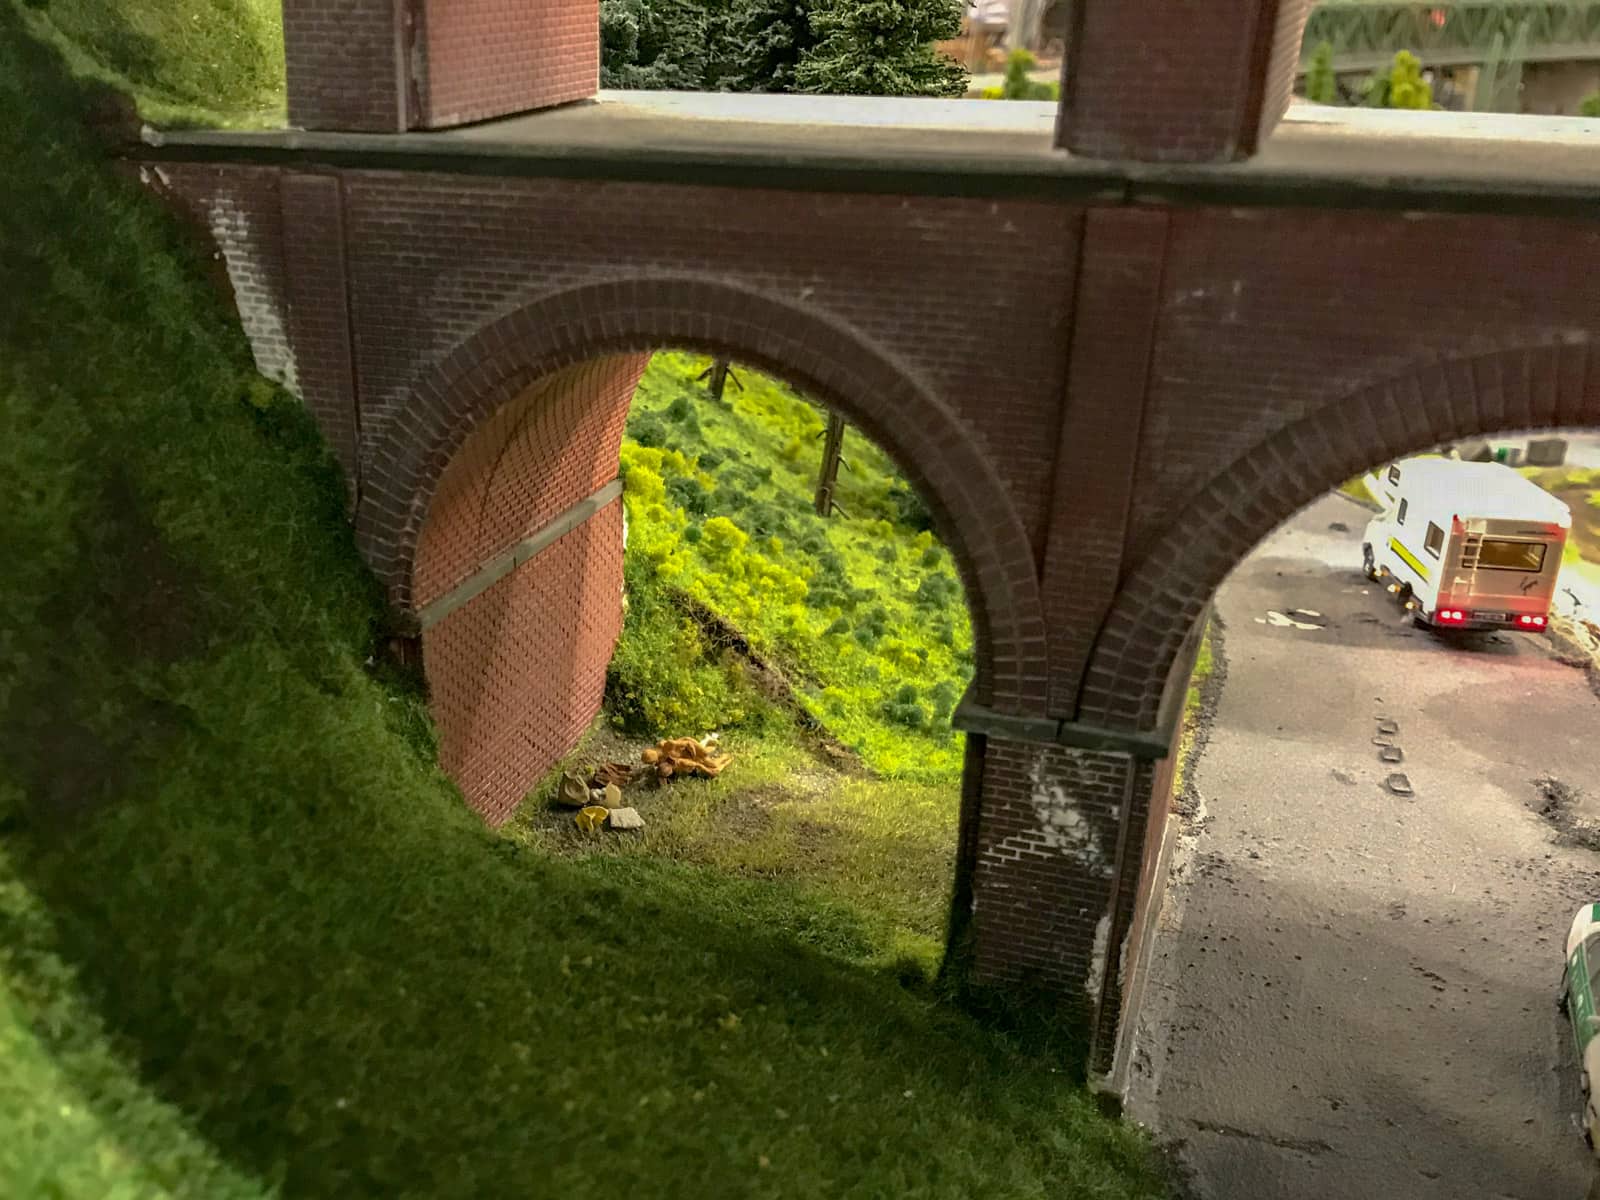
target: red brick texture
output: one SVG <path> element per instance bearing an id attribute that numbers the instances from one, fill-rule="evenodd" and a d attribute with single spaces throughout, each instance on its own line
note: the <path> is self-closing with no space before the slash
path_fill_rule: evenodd
<path id="1" fill-rule="evenodd" d="M 593 97 L 599 85 L 599 0 L 283 0 L 290 125 L 308 129 L 377 132 L 446 127 Z"/>
<path id="2" fill-rule="evenodd" d="M 1134 473 L 1137 464 L 1148 367 L 1158 313 L 1168 217 L 1162 212 L 1108 209 L 1089 212 L 1079 272 L 1077 316 L 1073 329 L 1065 411 L 1061 427 L 1050 530 L 1043 567 L 1043 596 L 1050 639 L 1050 711 L 1071 713 L 1094 638 L 1115 597 L 1122 578 Z"/>
<path id="3" fill-rule="evenodd" d="M 529 789 L 566 753 L 599 711 L 607 667 L 620 630 L 622 585 L 621 507 L 618 500 L 425 631 L 421 639 L 431 707 L 440 735 L 440 763 L 458 784 L 468 802 L 493 824 L 506 819 Z M 472 430 L 439 479 L 417 543 L 413 588 L 418 607 L 443 597 L 481 566 L 616 478 L 622 432 L 632 394 L 648 358 L 637 355 L 597 359 L 542 379 L 489 414 Z"/>
<path id="4" fill-rule="evenodd" d="M 355 497 L 359 423 L 351 348 L 341 184 L 336 176 L 285 173 L 279 182 L 284 225 L 296 234 L 283 242 L 283 273 L 290 343 L 296 347 L 297 384 L 343 466 L 352 501 Z"/>
<path id="5" fill-rule="evenodd" d="M 633 392 L 649 358 L 633 355 L 593 360 L 540 379 L 490 413 L 475 426 L 435 484 L 418 541 L 412 575 L 413 603 L 418 609 L 444 595 L 496 555 L 529 536 L 616 477 L 622 433 Z"/>
<path id="6" fill-rule="evenodd" d="M 1226 571 L 1280 521 L 1319 494 L 1370 465 L 1450 439 L 1509 429 L 1594 423 L 1600 376 L 1585 371 L 1599 326 L 1586 283 L 1600 267 L 1600 228 L 1530 218 L 1201 209 L 1173 212 L 1164 271 L 1162 309 L 1152 350 L 1124 583 L 1096 643 L 1078 701 L 1081 718 L 1127 727 L 1151 728 L 1177 648 Z M 1421 290 L 1420 280 L 1448 277 L 1450 287 Z"/>
<path id="7" fill-rule="evenodd" d="M 554 294 L 497 322 L 449 354 L 418 381 L 405 409 L 392 421 L 372 452 L 357 535 L 398 608 L 416 608 L 416 541 L 443 471 L 476 426 L 531 384 L 597 356 L 675 345 L 728 354 L 791 379 L 810 394 L 839 409 L 895 455 L 924 493 L 963 571 L 974 611 L 978 692 L 987 701 L 1011 713 L 1042 713 L 1045 693 L 1045 642 L 1034 556 L 993 466 L 976 449 L 957 418 L 897 364 L 840 326 L 761 294 L 687 276 L 598 284 Z"/>
<path id="8" fill-rule="evenodd" d="M 302 129 L 395 132 L 410 127 L 406 42 L 411 33 L 402 24 L 406 13 L 401 0 L 282 0 L 289 123 Z"/>
<path id="9" fill-rule="evenodd" d="M 454 778 L 469 803 L 493 825 L 508 819 L 529 789 L 576 743 L 601 708 L 607 666 L 621 629 L 622 516 L 620 499 L 423 633 L 423 655 L 432 708 L 439 725 L 441 766 Z"/>
<path id="10" fill-rule="evenodd" d="M 1079 0 L 1073 7 L 1063 79 L 1057 143 L 1079 155 L 1096 158 L 1178 162 L 1223 161 L 1247 157 L 1285 111 L 1310 0 Z"/>
<path id="11" fill-rule="evenodd" d="M 599 0 L 427 0 L 424 6 L 425 79 L 419 125 L 437 128 L 560 104 L 593 96 L 599 87 Z"/>
<path id="12" fill-rule="evenodd" d="M 612 477 L 625 396 L 642 352 L 669 345 L 726 354 L 781 376 L 840 411 L 889 450 L 927 499 L 962 568 L 978 634 L 979 699 L 1012 714 L 1152 731 L 1188 634 L 1225 572 L 1295 508 L 1368 465 L 1456 436 L 1600 423 L 1599 326 L 1589 281 L 1600 275 L 1600 226 L 1551 218 L 1201 206 L 1138 210 L 1057 203 L 725 189 L 699 186 L 344 170 L 313 174 L 172 164 L 158 178 L 215 237 L 259 363 L 296 385 L 359 474 L 358 542 L 401 613 L 447 592 L 480 563 Z M 1114 1044 L 1129 931 L 1151 884 L 1145 869 L 1161 778 L 1150 765 L 989 736 L 969 744 L 957 892 L 980 979 L 1043 982 L 1081 1007 L 1100 1048 Z M 445 763 L 483 813 L 498 820 L 593 715 L 620 615 L 619 515 L 615 504 L 423 633 L 423 653 L 443 731 Z"/>

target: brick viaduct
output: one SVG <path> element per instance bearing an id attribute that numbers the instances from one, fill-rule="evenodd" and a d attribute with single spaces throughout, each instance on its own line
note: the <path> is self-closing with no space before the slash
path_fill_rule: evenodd
<path id="1" fill-rule="evenodd" d="M 969 730 L 952 938 L 978 982 L 1050 989 L 1083 1013 L 1096 1072 L 1112 1067 L 1158 884 L 1171 741 L 1200 618 L 1223 576 L 1274 524 L 1362 467 L 1459 435 L 1600 423 L 1600 233 L 1593 193 L 1600 157 L 1554 140 L 1500 143 L 1441 113 L 1429 135 L 1283 120 L 1307 0 L 1079 0 L 1056 121 L 1035 105 L 959 107 L 1002 129 L 957 129 L 940 101 L 898 130 L 861 118 L 907 101 L 864 101 L 834 124 L 786 125 L 768 97 L 706 123 L 662 114 L 661 104 L 593 96 L 598 56 L 595 0 L 285 0 L 291 131 L 145 135 L 142 174 L 214 236 L 260 366 L 302 394 L 346 467 L 358 541 L 424 656 L 448 767 L 486 818 L 498 822 L 594 716 L 620 618 L 621 510 L 614 480 L 625 409 L 648 350 L 669 345 L 725 354 L 772 371 L 844 413 L 891 452 L 928 500 L 963 571 L 977 631 L 977 676 L 959 722 Z"/>

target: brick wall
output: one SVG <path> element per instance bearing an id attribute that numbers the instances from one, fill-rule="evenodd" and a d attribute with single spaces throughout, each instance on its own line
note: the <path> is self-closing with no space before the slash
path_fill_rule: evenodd
<path id="1" fill-rule="evenodd" d="M 601 358 L 539 380 L 479 424 L 450 461 L 435 489 L 421 533 L 414 571 L 414 603 L 419 608 L 437 599 L 498 553 L 547 525 L 557 516 L 616 477 L 620 445 L 628 407 L 648 357 Z"/>
<path id="2" fill-rule="evenodd" d="M 570 748 L 599 710 L 606 671 L 621 624 L 621 502 L 615 502 L 423 633 L 423 653 L 432 710 L 440 732 L 441 762 L 474 807 L 494 823 L 508 816 L 518 801 Z M 479 424 L 444 470 L 422 529 L 416 563 L 416 598 L 419 606 L 440 598 L 483 564 L 616 478 L 620 442 L 629 404 L 646 358 L 633 356 L 597 360 L 541 380 Z"/>
<path id="3" fill-rule="evenodd" d="M 388 132 L 402 131 L 409 126 L 406 56 L 408 6 L 400 0 L 283 0 L 283 22 L 290 125 L 307 129 Z"/>
<path id="4" fill-rule="evenodd" d="M 1270 129 L 1286 103 L 1308 2 L 1302 0 L 1256 0 L 1079 0 L 1073 17 L 1064 69 L 1058 143 L 1079 156 L 1158 161 L 1209 161 L 1242 158 L 1251 154 L 1264 127 Z"/>
<path id="5" fill-rule="evenodd" d="M 1165 688 L 1166 673 L 1186 631 L 1228 569 L 1281 520 L 1320 493 L 1370 465 L 1456 437 L 1514 428 L 1594 423 L 1600 376 L 1584 373 L 1596 327 L 1583 282 L 1600 266 L 1600 231 L 1591 225 L 1530 218 L 1273 210 L 1193 210 L 1173 214 L 1135 490 L 1126 580 L 1095 647 L 1078 709 L 1085 718 L 1149 727 Z"/>
<path id="6" fill-rule="evenodd" d="M 427 0 L 423 19 L 426 69 L 420 125 L 436 128 L 559 104 L 592 96 L 599 86 L 599 0 Z"/>
<path id="7" fill-rule="evenodd" d="M 213 235 L 262 369 L 299 382 L 336 441 L 349 436 L 341 381 L 354 375 L 363 488 L 357 532 L 375 570 L 406 607 L 447 590 L 483 558 L 592 489 L 613 468 L 624 386 L 597 360 L 666 344 L 727 351 L 799 383 L 891 448 L 929 497 L 963 567 L 975 613 L 985 700 L 1009 712 L 1150 729 L 1189 630 L 1222 575 L 1280 519 L 1359 468 L 1455 434 L 1600 422 L 1600 368 L 1589 282 L 1600 268 L 1600 230 L 1591 224 L 1524 217 L 1190 207 L 1128 213 L 1052 204 L 718 190 L 704 187 L 343 172 L 280 179 L 269 169 L 176 167 L 153 173 Z M 1100 1045 L 1115 1017 L 1123 922 L 1136 909 L 1156 775 L 1115 755 L 1077 753 L 991 736 L 974 745 L 961 846 L 978 975 L 999 982 L 1043 981 L 1100 1016 Z M 484 814 L 497 820 L 593 714 L 616 630 L 621 516 L 613 505 L 422 635 L 449 768 Z M 1088 660 L 1082 691 L 1049 683 L 1050 654 Z M 339 361 L 341 319 L 355 332 Z"/>
<path id="8" fill-rule="evenodd" d="M 1086 220 L 1065 410 L 1060 436 L 1050 532 L 1044 565 L 1042 593 L 1050 638 L 1050 711 L 1067 714 L 1074 710 L 1082 672 L 1097 633 L 1122 581 L 1128 522 L 1152 346 L 1158 312 L 1168 217 L 1159 212 L 1106 209 L 1090 211 Z"/>
<path id="9" fill-rule="evenodd" d="M 493 825 L 508 819 L 529 790 L 577 741 L 601 709 L 606 668 L 621 630 L 622 517 L 619 499 L 423 634 L 423 659 L 440 738 L 440 762 L 471 805 Z"/>
<path id="10" fill-rule="evenodd" d="M 345 470 L 348 494 L 353 506 L 357 493 L 357 455 L 359 424 L 350 336 L 342 193 L 337 176 L 284 173 L 280 180 L 283 226 L 295 232 L 284 243 L 284 304 L 297 370 L 296 384 Z"/>
<path id="11" fill-rule="evenodd" d="M 594 96 L 599 84 L 599 0 L 284 0 L 284 31 L 290 124 L 307 129 L 382 132 L 451 126 Z"/>
<path id="12" fill-rule="evenodd" d="M 1121 818 L 1131 770 L 1128 760 L 1115 755 L 1072 751 L 989 737 L 983 762 L 983 791 L 974 874 L 975 907 L 972 916 L 978 978 L 989 983 L 1036 985 L 1055 991 L 1088 1014 L 1098 1002 L 1110 945 L 1109 913 Z"/>
<path id="13" fill-rule="evenodd" d="M 726 192 L 701 187 L 354 173 L 345 176 L 353 282 L 361 315 L 356 335 L 367 453 L 406 403 L 416 374 L 491 322 L 545 294 L 594 280 L 669 273 L 728 280 L 816 312 L 879 345 L 961 417 L 973 440 L 1004 472 L 1006 485 L 1036 551 L 1041 549 L 1065 367 L 1067 322 L 1077 245 L 1077 212 L 1044 203 L 744 191 L 732 205 Z M 995 331 L 1005 329 L 1009 352 L 1002 367 L 990 353 Z M 468 230 L 458 220 L 464 206 L 474 214 Z"/>

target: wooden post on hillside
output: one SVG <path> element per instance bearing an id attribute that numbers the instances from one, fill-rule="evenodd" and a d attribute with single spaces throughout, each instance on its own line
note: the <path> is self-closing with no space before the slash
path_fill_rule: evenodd
<path id="1" fill-rule="evenodd" d="M 816 513 L 826 518 L 837 508 L 833 498 L 842 457 L 842 448 L 846 426 L 843 417 L 830 412 L 825 432 L 824 451 L 815 498 Z"/>
<path id="2" fill-rule="evenodd" d="M 722 400 L 727 382 L 731 380 L 736 387 L 743 391 L 743 385 L 731 369 L 731 360 L 717 356 L 706 370 L 698 376 L 699 380 L 709 380 L 708 389 L 713 399 L 718 401 Z"/>

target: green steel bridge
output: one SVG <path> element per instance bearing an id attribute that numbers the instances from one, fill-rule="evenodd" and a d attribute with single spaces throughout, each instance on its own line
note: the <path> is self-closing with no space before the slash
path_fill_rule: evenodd
<path id="1" fill-rule="evenodd" d="M 1323 40 L 1332 45 L 1332 64 L 1336 72 L 1370 71 L 1387 64 L 1398 49 L 1409 49 L 1428 66 L 1460 66 L 1482 64 L 1499 56 L 1497 48 L 1517 45 L 1521 62 L 1600 61 L 1600 0 L 1457 0 L 1441 3 L 1405 3 L 1394 0 L 1324 0 L 1311 12 L 1302 48 L 1301 70 Z"/>

